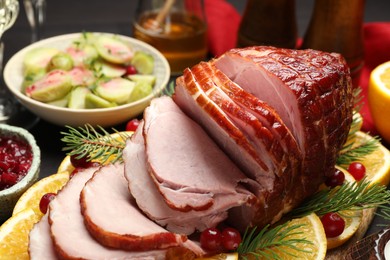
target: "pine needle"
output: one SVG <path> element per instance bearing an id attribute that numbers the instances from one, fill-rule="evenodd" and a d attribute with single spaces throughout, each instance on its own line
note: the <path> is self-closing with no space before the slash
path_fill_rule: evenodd
<path id="1" fill-rule="evenodd" d="M 261 258 L 281 260 L 282 258 L 277 254 L 276 250 L 284 253 L 293 257 L 298 257 L 289 251 L 294 250 L 292 251 L 311 253 L 308 251 L 301 248 L 305 247 L 299 245 L 312 244 L 312 242 L 306 239 L 297 239 L 292 237 L 302 234 L 301 229 L 305 224 L 296 224 L 288 226 L 289 222 L 287 222 L 282 224 L 278 225 L 271 229 L 267 226 L 258 232 L 255 228 L 246 231 L 243 237 L 243 239 L 237 250 L 240 256 L 240 259 L 257 259 Z M 283 248 L 291 249 L 287 251 Z"/>
<path id="2" fill-rule="evenodd" d="M 65 136 L 60 140 L 65 143 L 65 147 L 61 150 L 68 151 L 67 155 L 79 155 L 75 158 L 87 157 L 89 161 L 98 159 L 102 164 L 109 160 L 113 163 L 122 160 L 122 152 L 125 146 L 126 139 L 129 138 L 129 135 L 114 130 L 119 136 L 119 138 L 114 138 L 103 128 L 99 126 L 100 133 L 93 127 L 88 124 L 83 127 L 75 128 L 68 126 L 69 132 L 60 132 Z"/>
<path id="3" fill-rule="evenodd" d="M 313 212 L 320 216 L 330 212 L 337 212 L 343 210 L 359 210 L 367 208 L 371 208 L 390 203 L 390 190 L 387 190 L 387 187 L 376 183 L 372 183 L 365 178 L 362 180 L 357 182 L 345 183 L 343 185 L 330 189 L 321 190 L 312 196 L 305 202 L 289 213 L 290 216 L 297 217 L 305 216 Z"/>
<path id="4" fill-rule="evenodd" d="M 378 149 L 378 145 L 380 141 L 379 137 L 374 137 L 372 138 L 367 140 L 361 144 L 357 146 L 353 147 L 353 144 L 346 144 L 341 150 L 337 159 L 337 165 L 338 165 L 342 167 L 347 168 L 349 164 L 355 161 L 362 161 L 364 158 L 366 156 Z"/>

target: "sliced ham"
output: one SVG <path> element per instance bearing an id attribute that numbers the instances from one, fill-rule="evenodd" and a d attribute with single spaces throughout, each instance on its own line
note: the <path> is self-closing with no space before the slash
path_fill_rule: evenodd
<path id="1" fill-rule="evenodd" d="M 333 170 L 338 152 L 346 139 L 352 118 L 353 97 L 351 80 L 348 67 L 341 55 L 312 50 L 293 50 L 262 46 L 258 46 L 241 49 L 232 49 L 214 61 L 215 66 L 241 87 L 267 103 L 274 108 L 294 135 L 303 153 L 303 171 L 302 176 L 304 195 L 307 196 L 316 191 L 319 185 Z"/>
<path id="2" fill-rule="evenodd" d="M 190 73 L 184 75 L 188 78 L 181 77 L 177 78 L 176 82 L 175 93 L 172 98 L 178 106 L 190 117 L 204 128 L 224 152 L 234 159 L 238 166 L 251 178 L 262 182 L 258 182 L 262 187 L 257 195 L 268 188 L 272 187 L 273 180 L 272 175 L 261 157 L 257 152 L 255 148 L 245 135 L 229 118 L 224 111 L 211 101 L 198 84 L 186 84 L 195 80 Z"/>
<path id="3" fill-rule="evenodd" d="M 146 217 L 139 210 L 135 203 L 133 198 L 129 192 L 126 179 L 124 177 L 124 167 L 122 163 L 108 165 L 103 167 L 95 173 L 93 177 L 86 183 L 80 195 L 81 211 L 84 217 L 84 221 L 87 228 L 94 238 L 102 244 L 110 247 L 133 251 L 144 251 L 158 249 L 164 249 L 177 246 L 184 246 L 187 236 L 169 232 Z M 196 254 L 201 255 L 203 251 L 199 247 Z"/>
<path id="4" fill-rule="evenodd" d="M 236 212 L 242 216 L 251 216 L 252 206 L 249 202 L 250 196 L 243 200 L 238 200 L 236 195 L 219 196 L 216 202 L 209 209 L 202 211 L 194 211 L 184 212 L 173 209 L 167 205 L 161 193 L 156 188 L 156 186 L 148 172 L 146 164 L 147 164 L 145 150 L 145 145 L 142 133 L 143 125 L 142 121 L 131 139 L 127 141 L 126 146 L 123 152 L 123 157 L 125 165 L 125 176 L 128 181 L 129 189 L 136 200 L 139 207 L 147 216 L 166 228 L 168 230 L 178 233 L 183 233 L 188 235 L 193 233 L 197 230 L 202 231 L 207 228 L 216 226 L 229 217 L 229 213 L 234 207 Z M 248 186 L 256 184 L 248 179 Z"/>
<path id="5" fill-rule="evenodd" d="M 217 106 L 223 110 L 226 114 L 242 131 L 254 145 L 257 151 L 266 162 L 268 167 L 272 170 L 270 174 L 274 181 L 265 194 L 266 202 L 264 206 L 267 210 L 259 210 L 257 219 L 264 221 L 262 225 L 279 220 L 283 213 L 287 212 L 304 199 L 301 197 L 295 197 L 297 188 L 301 186 L 300 179 L 297 175 L 301 169 L 301 160 L 302 156 L 296 141 L 290 132 L 273 109 L 253 96 L 243 90 L 228 78 L 211 63 L 202 62 L 184 72 L 184 77 L 193 79 L 185 84 L 198 84 L 204 92 Z M 186 74 L 191 74 L 191 77 L 186 77 Z M 268 208 L 270 202 L 273 206 Z"/>
<path id="6" fill-rule="evenodd" d="M 55 199 L 51 201 L 50 205 L 49 218 L 51 236 L 53 240 L 55 250 L 60 259 L 123 259 L 165 259 L 166 250 L 155 250 L 140 252 L 130 252 L 122 250 L 111 249 L 100 244 L 90 235 L 84 224 L 84 220 L 81 211 L 79 200 L 81 191 L 86 183 L 93 175 L 97 168 L 89 168 L 74 175 L 62 190 L 57 195 Z"/>
<path id="7" fill-rule="evenodd" d="M 50 260 L 54 260 L 58 259 L 55 252 L 50 234 L 50 226 L 48 220 L 48 214 L 45 214 L 38 223 L 36 223 L 32 229 L 29 234 L 29 256 L 31 260 L 43 260 L 41 259 Z"/>
<path id="8" fill-rule="evenodd" d="M 242 190 L 242 184 L 247 183 L 247 178 L 220 149 L 204 131 L 200 126 L 184 114 L 177 106 L 170 97 L 162 97 L 152 101 L 150 106 L 145 110 L 143 131 L 147 161 L 147 168 L 158 189 L 170 207 L 177 210 L 186 212 L 192 210 L 200 211 L 208 209 L 226 196 L 230 196 L 232 200 L 245 201 L 254 197 L 250 192 Z"/>

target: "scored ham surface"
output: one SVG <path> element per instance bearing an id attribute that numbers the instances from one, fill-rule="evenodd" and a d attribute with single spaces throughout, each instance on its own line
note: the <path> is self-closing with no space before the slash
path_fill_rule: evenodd
<path id="1" fill-rule="evenodd" d="M 94 175 L 85 185 L 81 192 L 80 199 L 81 209 L 84 219 L 85 225 L 92 236 L 103 245 L 110 247 L 132 251 L 143 251 L 159 249 L 164 249 L 172 247 L 186 247 L 187 244 L 192 244 L 193 242 L 187 240 L 187 236 L 169 232 L 143 215 L 135 203 L 133 198 L 129 192 L 126 179 L 124 177 L 124 169 L 123 164 L 119 163 L 105 166 L 96 171 Z M 188 246 L 197 251 L 197 255 L 201 255 L 204 253 L 202 249 L 193 245 Z"/>
<path id="2" fill-rule="evenodd" d="M 232 49 L 213 61 L 214 65 L 245 90 L 251 93 L 274 108 L 294 135 L 303 153 L 303 166 L 301 175 L 304 182 L 302 188 L 305 197 L 316 191 L 320 183 L 333 171 L 337 155 L 342 146 L 345 142 L 352 119 L 353 102 L 352 85 L 348 67 L 344 59 L 340 54 L 323 52 L 314 50 L 299 50 L 283 49 L 265 46 L 257 46 L 240 49 Z"/>

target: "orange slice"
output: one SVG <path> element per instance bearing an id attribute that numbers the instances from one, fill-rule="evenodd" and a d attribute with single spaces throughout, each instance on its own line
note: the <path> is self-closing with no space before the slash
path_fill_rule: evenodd
<path id="1" fill-rule="evenodd" d="M 15 206 L 13 211 L 13 215 L 14 215 L 30 207 L 36 214 L 40 219 L 43 215 L 39 208 L 39 203 L 42 196 L 47 193 L 56 193 L 66 184 L 69 179 L 69 173 L 65 172 L 54 174 L 40 180 L 33 185 L 20 197 Z"/>
<path id="2" fill-rule="evenodd" d="M 29 233 L 32 228 L 34 224 L 38 222 L 40 218 L 32 209 L 28 208 L 14 215 L 5 222 L 0 228 L 0 253 L 1 259 L 29 259 L 28 250 Z"/>
<path id="3" fill-rule="evenodd" d="M 379 132 L 383 138 L 388 142 L 390 142 L 390 82 L 390 61 L 380 65 L 373 70 L 370 75 L 369 85 L 368 90 L 368 104 L 376 127 Z"/>

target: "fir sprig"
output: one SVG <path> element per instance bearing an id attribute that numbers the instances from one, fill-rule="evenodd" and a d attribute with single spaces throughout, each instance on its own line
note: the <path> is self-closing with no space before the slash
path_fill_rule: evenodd
<path id="1" fill-rule="evenodd" d="M 290 216 L 297 217 L 301 217 L 313 212 L 320 216 L 330 212 L 337 212 L 343 210 L 359 210 L 367 208 L 371 208 L 390 203 L 390 191 L 384 186 L 377 183 L 372 183 L 365 178 L 357 182 L 349 182 L 331 189 L 325 189 L 318 192 L 312 196 L 306 201 L 289 213 Z"/>
<path id="2" fill-rule="evenodd" d="M 380 140 L 379 137 L 375 137 L 368 139 L 357 146 L 352 143 L 346 144 L 341 150 L 337 159 L 337 165 L 338 165 L 345 168 L 351 163 L 355 161 L 360 161 L 365 158 L 364 157 L 378 149 L 378 145 Z"/>
<path id="3" fill-rule="evenodd" d="M 98 159 L 101 163 L 105 163 L 108 160 L 114 162 L 122 160 L 122 152 L 125 146 L 125 142 L 129 135 L 115 130 L 114 131 L 118 134 L 119 138 L 115 138 L 110 135 L 110 133 L 100 126 L 98 127 L 101 132 L 98 132 L 95 128 L 90 125 L 85 125 L 85 127 L 79 127 L 78 129 L 68 126 L 69 132 L 60 132 L 65 136 L 60 140 L 65 143 L 65 147 L 61 150 L 68 152 L 68 155 L 78 155 L 77 158 L 87 157 L 89 161 Z"/>
<path id="4" fill-rule="evenodd" d="M 243 239 L 237 250 L 240 256 L 240 259 L 257 259 L 261 258 L 270 259 L 283 260 L 276 252 L 275 249 L 293 257 L 297 257 L 295 254 L 289 251 L 295 251 L 300 252 L 311 253 L 310 251 L 304 250 L 305 246 L 299 246 L 302 245 L 312 244 L 312 242 L 304 238 L 293 238 L 304 233 L 300 230 L 305 224 L 298 224 L 288 225 L 289 221 L 270 229 L 268 225 L 258 232 L 255 228 L 246 231 L 243 237 Z M 286 249 L 291 249 L 288 251 Z"/>

